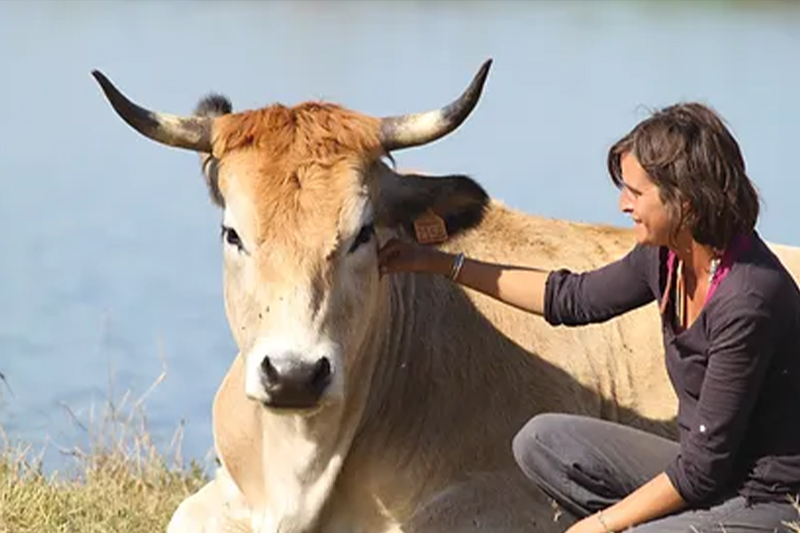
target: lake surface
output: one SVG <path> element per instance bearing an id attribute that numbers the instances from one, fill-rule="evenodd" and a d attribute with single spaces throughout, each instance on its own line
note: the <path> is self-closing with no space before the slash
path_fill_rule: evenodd
<path id="1" fill-rule="evenodd" d="M 130 392 L 129 404 L 144 395 L 148 426 L 158 445 L 164 448 L 181 427 L 183 457 L 207 460 L 211 447 L 210 408 L 216 388 L 235 352 L 222 307 L 219 212 L 210 204 L 194 154 L 157 145 L 133 132 L 112 112 L 89 72 L 98 67 L 135 101 L 171 113 L 189 113 L 199 98 L 211 90 L 227 93 L 237 109 L 323 98 L 378 116 L 435 108 L 458 95 L 487 57 L 496 59 L 481 103 L 466 124 L 444 141 L 397 154 L 398 164 L 431 172 L 468 172 L 505 203 L 532 213 L 593 222 L 628 224 L 616 208 L 616 192 L 605 174 L 606 148 L 653 108 L 688 99 L 709 103 L 722 113 L 741 142 L 750 171 L 765 200 L 759 229 L 767 239 L 800 246 L 800 177 L 796 171 L 800 140 L 800 6 L 790 2 L 562 2 L 528 1 L 243 2 L 9 1 L 0 2 L 0 369 L 10 386 L 0 385 L 0 424 L 9 438 L 44 449 L 47 468 L 63 468 L 68 457 L 60 452 L 86 440 L 82 427 L 107 403 Z"/>

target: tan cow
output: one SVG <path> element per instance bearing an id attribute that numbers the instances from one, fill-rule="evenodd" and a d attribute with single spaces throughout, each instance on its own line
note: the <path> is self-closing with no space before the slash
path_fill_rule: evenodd
<path id="1" fill-rule="evenodd" d="M 588 269 L 614 260 L 632 248 L 632 234 L 626 230 L 528 216 L 490 200 L 480 186 L 464 175 L 434 177 L 396 173 L 384 161 L 391 151 L 432 142 L 457 128 L 477 103 L 489 66 L 487 61 L 463 96 L 442 110 L 380 120 L 327 103 L 304 103 L 292 108 L 278 105 L 234 114 L 224 97 L 209 97 L 200 103 L 196 116 L 183 118 L 147 111 L 123 97 L 100 72 L 93 73 L 116 110 L 134 129 L 159 142 L 200 152 L 212 199 L 222 208 L 225 303 L 230 328 L 240 350 L 215 397 L 213 426 L 216 450 L 222 465 L 213 481 L 181 504 L 169 524 L 170 533 L 235 531 L 352 533 L 415 532 L 559 531 L 567 527 L 546 498 L 521 475 L 510 452 L 512 437 L 531 416 L 544 411 L 581 412 L 671 435 L 675 401 L 663 368 L 660 326 L 654 304 L 601 325 L 555 329 L 539 319 L 433 276 L 403 274 L 380 279 L 375 260 L 379 244 L 393 235 L 413 238 L 412 221 L 430 209 L 445 220 L 451 239 L 442 246 L 482 259 L 551 268 Z M 783 247 L 795 266 L 800 265 L 798 250 Z"/>

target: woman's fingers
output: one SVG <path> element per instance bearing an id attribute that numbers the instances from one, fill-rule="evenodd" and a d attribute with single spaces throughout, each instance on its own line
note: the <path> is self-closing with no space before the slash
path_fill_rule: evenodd
<path id="1" fill-rule="evenodd" d="M 414 250 L 411 244 L 396 239 L 392 239 L 385 244 L 378 252 L 378 263 L 381 274 L 410 270 L 413 265 Z"/>
<path id="2" fill-rule="evenodd" d="M 398 247 L 399 241 L 396 239 L 391 239 L 379 249 L 378 254 L 378 261 L 380 265 L 385 265 L 390 262 L 397 257 L 400 252 Z"/>

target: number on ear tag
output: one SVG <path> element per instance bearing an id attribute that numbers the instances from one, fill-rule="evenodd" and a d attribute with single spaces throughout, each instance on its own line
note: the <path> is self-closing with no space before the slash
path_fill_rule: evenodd
<path id="1" fill-rule="evenodd" d="M 445 242 L 448 238 L 445 222 L 441 217 L 429 209 L 414 221 L 414 228 L 417 241 L 421 244 L 432 244 Z"/>

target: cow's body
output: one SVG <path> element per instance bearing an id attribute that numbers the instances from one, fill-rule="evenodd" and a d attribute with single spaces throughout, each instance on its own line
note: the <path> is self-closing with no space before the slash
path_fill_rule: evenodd
<path id="1" fill-rule="evenodd" d="M 380 314 L 368 318 L 377 338 L 366 355 L 375 360 L 375 369 L 360 382 L 365 395 L 344 409 L 353 415 L 333 431 L 356 437 L 342 448 L 342 466 L 316 532 L 458 531 L 563 531 L 566 518 L 554 523 L 555 512 L 549 501 L 524 478 L 512 459 L 511 442 L 514 434 L 531 416 L 544 411 L 573 412 L 615 420 L 670 435 L 675 403 L 663 366 L 659 321 L 654 304 L 604 324 L 577 328 L 553 328 L 540 319 L 430 275 L 396 275 L 385 278 Z M 584 270 L 606 263 L 626 253 L 634 243 L 629 231 L 537 218 L 495 205 L 479 227 L 446 245 L 480 259 L 549 268 L 565 266 Z M 264 426 L 283 423 L 244 397 L 241 359 L 237 357 L 216 397 L 214 429 L 221 460 L 237 480 L 275 477 L 277 491 L 299 436 L 295 428 L 304 424 L 298 419 L 270 432 Z M 261 473 L 253 472 L 255 452 L 248 446 L 254 434 L 278 442 L 283 451 L 260 463 Z M 265 506 L 270 526 L 279 520 L 280 511 L 269 504 L 284 498 L 253 489 Z M 218 510 L 219 500 L 214 496 L 210 509 Z M 329 444 L 336 440 L 331 433 L 323 438 Z M 255 449 L 272 447 L 262 441 Z M 264 531 L 283 531 L 274 526 Z"/>
<path id="2" fill-rule="evenodd" d="M 562 531 L 568 522 L 522 474 L 512 458 L 511 439 L 529 418 L 540 412 L 569 412 L 605 418 L 672 436 L 675 399 L 664 370 L 660 322 L 654 303 L 606 323 L 578 328 L 554 328 L 535 317 L 431 275 L 395 275 L 378 279 L 376 256 L 378 244 L 393 236 L 409 237 L 413 218 L 431 210 L 445 220 L 452 237 L 444 246 L 477 259 L 543 268 L 592 269 L 621 257 L 634 245 L 631 231 L 532 217 L 489 201 L 480 186 L 464 176 L 428 177 L 396 174 L 380 160 L 388 151 L 426 143 L 453 130 L 473 107 L 486 74 L 485 68 L 460 100 L 438 112 L 379 120 L 323 103 L 231 114 L 227 101 L 205 100 L 196 117 L 183 118 L 151 113 L 126 100 L 101 74 L 97 77 L 116 110 L 134 128 L 157 141 L 203 153 L 212 199 L 224 209 L 225 304 L 230 326 L 240 350 L 218 392 L 214 404 L 214 439 L 222 466 L 213 481 L 183 502 L 170 523 L 169 533 L 241 531 L 264 533 L 390 533 Z M 800 251 L 778 246 L 780 256 L 796 276 L 800 269 Z"/>

